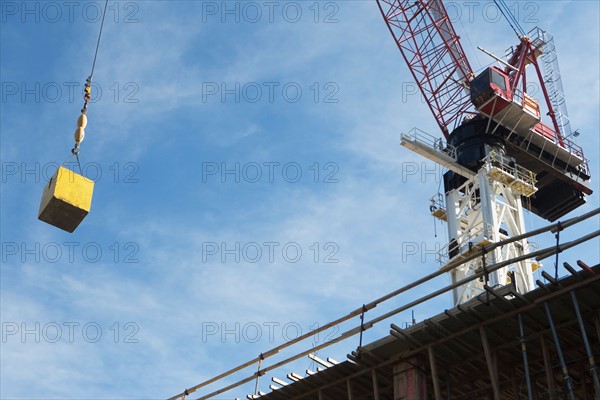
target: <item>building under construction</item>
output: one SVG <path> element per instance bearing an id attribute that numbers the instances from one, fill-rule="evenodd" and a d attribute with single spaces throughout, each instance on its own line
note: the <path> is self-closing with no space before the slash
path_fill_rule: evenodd
<path id="1" fill-rule="evenodd" d="M 399 314 L 465 284 L 461 281 L 450 284 L 385 313 L 369 319 L 376 306 L 409 291 L 423 293 L 422 285 L 447 272 L 437 271 L 367 304 L 332 322 L 263 353 L 243 364 L 179 393 L 169 400 L 193 398 L 204 399 L 224 399 L 232 389 L 254 387 L 254 393 L 246 395 L 247 399 L 282 400 L 359 400 L 494 399 L 598 399 L 600 395 L 599 376 L 595 360 L 600 357 L 600 265 L 590 266 L 580 260 L 575 263 L 564 262 L 556 272 L 563 277 L 558 279 L 543 271 L 535 289 L 521 295 L 512 284 L 491 287 L 484 283 L 484 291 L 475 298 L 407 327 L 401 327 L 394 323 Z M 370 344 L 360 345 L 342 363 L 329 358 L 321 359 L 316 352 L 361 334 L 376 324 L 391 321 L 390 334 Z M 528 254 L 538 260 L 542 260 L 579 245 L 600 235 L 599 229 L 578 239 Z M 360 324 L 317 346 L 310 346 L 305 342 L 317 333 L 359 318 Z M 549 232 L 557 233 L 590 218 L 597 218 L 600 208 L 580 216 L 527 233 L 528 237 Z M 318 364 L 319 368 L 296 373 L 285 369 L 293 362 L 306 357 Z M 487 267 L 465 280 L 489 281 L 489 274 L 502 267 L 505 261 Z M 295 349 L 293 355 L 267 365 L 268 361 L 289 347 Z M 480 250 L 464 257 L 463 262 L 484 256 L 486 251 Z M 268 380 L 271 391 L 267 393 L 257 389 Z M 487 245 L 487 251 L 507 243 Z M 226 384 L 234 376 L 243 376 L 240 380 Z M 213 385 L 225 385 L 214 390 Z"/>
<path id="2" fill-rule="evenodd" d="M 544 285 L 522 296 L 507 286 L 497 290 L 487 288 L 486 294 L 404 329 L 391 323 L 391 335 L 361 348 L 349 355 L 347 361 L 335 364 L 317 358 L 325 370 L 310 376 L 305 377 L 263 396 L 249 397 L 267 400 L 312 399 L 316 400 L 449 399 L 599 399 L 598 372 L 594 359 L 600 355 L 600 266 L 590 267 L 578 260 L 577 268 L 565 263 L 570 276 Z"/>

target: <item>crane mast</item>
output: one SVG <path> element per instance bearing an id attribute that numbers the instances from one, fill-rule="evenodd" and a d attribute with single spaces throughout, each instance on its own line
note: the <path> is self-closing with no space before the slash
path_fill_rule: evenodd
<path id="1" fill-rule="evenodd" d="M 444 176 L 444 194 L 433 197 L 430 208 L 433 216 L 447 223 L 449 242 L 443 252 L 443 268 L 453 264 L 450 274 L 453 283 L 485 270 L 486 266 L 513 259 L 521 260 L 486 275 L 485 280 L 475 280 L 457 287 L 453 292 L 454 305 L 462 304 L 484 292 L 486 286 L 511 285 L 521 294 L 534 289 L 533 271 L 539 266 L 527 257 L 530 245 L 525 239 L 486 252 L 487 245 L 526 234 L 523 212 L 524 207 L 545 219 L 553 221 L 585 203 L 585 196 L 592 193 L 589 187 L 589 169 L 582 150 L 562 134 L 565 124 L 559 124 L 554 107 L 562 94 L 549 93 L 538 60 L 547 48 L 549 35 L 538 28 L 526 35 L 519 35 L 520 43 L 506 61 L 492 55 L 503 67 L 488 67 L 475 76 L 441 0 L 377 0 L 381 13 L 408 67 L 442 132 L 443 140 L 414 129 L 401 137 L 401 144 L 448 169 Z M 534 65 L 553 127 L 542 123 L 539 103 L 527 94 L 527 80 L 526 69 L 528 65 Z M 481 257 L 473 258 L 474 252 L 480 253 Z M 558 85 L 548 85 L 555 90 Z"/>

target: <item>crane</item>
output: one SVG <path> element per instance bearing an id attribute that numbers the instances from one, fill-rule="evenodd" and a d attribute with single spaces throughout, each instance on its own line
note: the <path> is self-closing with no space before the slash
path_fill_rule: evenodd
<path id="1" fill-rule="evenodd" d="M 582 149 L 569 139 L 570 129 L 552 36 L 538 27 L 526 34 L 515 19 L 508 18 L 520 41 L 503 59 L 479 48 L 498 62 L 498 66 L 489 66 L 477 74 L 472 69 L 442 1 L 438 0 L 376 0 L 390 32 L 442 133 L 442 138 L 430 135 L 416 128 L 401 136 L 401 144 L 449 170 L 444 175 L 444 194 L 432 197 L 430 209 L 433 216 L 447 223 L 449 242 L 444 250 L 443 268 L 457 266 L 450 271 L 452 281 L 457 282 L 492 264 L 515 258 L 521 260 L 489 274 L 484 281 L 476 281 L 459 286 L 453 291 L 453 301 L 456 306 L 484 292 L 486 285 L 492 286 L 512 284 L 520 294 L 534 289 L 533 271 L 540 266 L 526 258 L 530 246 L 526 240 L 516 240 L 509 245 L 486 252 L 487 245 L 511 238 L 516 238 L 525 233 L 523 210 L 527 209 L 544 219 L 554 221 L 585 203 L 587 195 L 591 195 L 589 166 Z M 527 66 L 532 67 L 539 82 L 551 124 L 542 122 L 539 102 L 527 93 Z M 472 258 L 474 253 L 480 253 L 482 257 Z"/>

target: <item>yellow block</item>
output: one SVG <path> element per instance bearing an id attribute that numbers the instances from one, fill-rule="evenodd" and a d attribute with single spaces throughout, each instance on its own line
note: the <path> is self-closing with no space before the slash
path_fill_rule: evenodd
<path id="1" fill-rule="evenodd" d="M 39 211 L 38 219 L 68 232 L 73 232 L 90 211 L 94 185 L 93 181 L 66 168 L 60 166 L 55 174 L 45 187 L 43 193 Z"/>

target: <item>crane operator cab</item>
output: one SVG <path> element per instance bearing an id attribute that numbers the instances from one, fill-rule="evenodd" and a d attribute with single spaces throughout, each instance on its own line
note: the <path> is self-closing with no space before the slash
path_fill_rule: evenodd
<path id="1" fill-rule="evenodd" d="M 541 121 L 540 110 L 538 102 L 526 94 L 516 88 L 511 88 L 509 77 L 506 73 L 496 67 L 488 67 L 470 82 L 470 97 L 472 102 L 479 112 L 481 114 L 493 120 L 507 129 L 520 135 L 526 136 L 533 127 Z"/>
<path id="2" fill-rule="evenodd" d="M 585 203 L 585 194 L 592 194 L 587 184 L 589 177 L 589 168 L 580 148 L 561 136 L 549 126 L 541 122 L 540 107 L 537 101 L 519 89 L 511 87 L 508 74 L 494 66 L 485 69 L 470 82 L 470 98 L 482 119 L 481 129 L 486 133 L 503 140 L 508 154 L 514 158 L 517 164 L 525 167 L 536 174 L 537 181 L 536 186 L 538 190 L 529 200 L 527 207 L 541 217 L 553 221 Z M 467 133 L 468 123 L 459 128 L 462 135 Z"/>
<path id="3" fill-rule="evenodd" d="M 497 111 L 504 109 L 512 99 L 509 80 L 507 75 L 495 67 L 488 67 L 470 82 L 470 96 L 472 102 L 478 110 L 489 114 L 492 110 L 492 102 L 495 100 L 498 104 L 493 108 Z"/>

